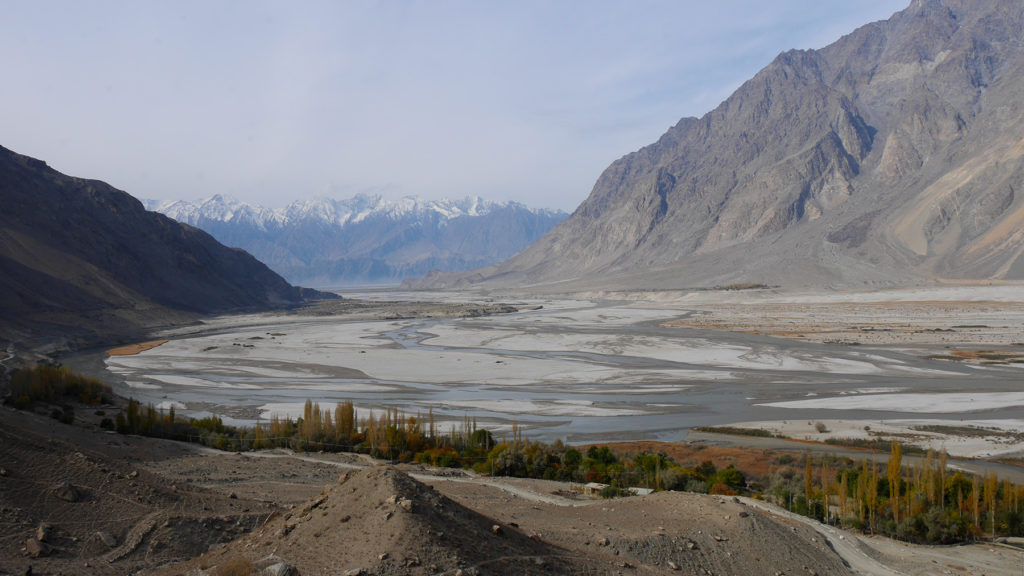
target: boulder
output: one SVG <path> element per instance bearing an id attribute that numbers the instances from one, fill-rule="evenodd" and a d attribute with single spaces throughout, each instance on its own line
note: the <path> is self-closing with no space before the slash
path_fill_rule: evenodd
<path id="1" fill-rule="evenodd" d="M 300 573 L 296 567 L 285 562 L 278 562 L 280 563 L 273 564 L 265 568 L 260 574 L 263 576 L 299 576 Z"/>
<path id="2" fill-rule="evenodd" d="M 97 531 L 95 535 L 97 539 L 101 542 L 108 548 L 114 548 L 118 544 L 117 540 L 114 536 L 109 533 L 101 531 Z"/>
<path id="3" fill-rule="evenodd" d="M 66 481 L 52 488 L 52 492 L 55 497 L 66 502 L 77 502 L 81 500 L 83 495 L 82 490 L 69 482 Z"/>
<path id="4" fill-rule="evenodd" d="M 33 558 L 39 558 L 49 556 L 52 552 L 51 546 L 34 538 L 28 538 L 26 542 L 25 550 L 26 554 Z"/>
<path id="5" fill-rule="evenodd" d="M 54 527 L 50 524 L 45 522 L 41 522 L 37 528 L 36 535 L 36 539 L 41 542 L 49 542 L 53 537 L 54 531 Z"/>

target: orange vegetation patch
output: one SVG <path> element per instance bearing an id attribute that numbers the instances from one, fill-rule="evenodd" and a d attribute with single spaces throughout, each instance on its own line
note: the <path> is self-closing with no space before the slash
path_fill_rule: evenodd
<path id="1" fill-rule="evenodd" d="M 609 448 L 619 456 L 628 458 L 642 452 L 663 453 L 680 465 L 686 468 L 691 468 L 705 461 L 710 461 L 719 469 L 732 465 L 749 476 L 762 477 L 779 467 L 778 459 L 781 454 L 788 453 L 795 457 L 801 456 L 801 452 L 738 447 L 719 446 L 653 441 L 634 441 L 608 444 Z"/>
<path id="2" fill-rule="evenodd" d="M 970 360 L 996 362 L 1018 362 L 1024 360 L 1024 353 L 1014 351 L 996 350 L 954 350 L 949 353 L 954 357 Z"/>
<path id="3" fill-rule="evenodd" d="M 157 347 L 169 341 L 165 339 L 163 340 L 157 340 L 129 345 L 116 348 L 107 351 L 107 356 L 126 356 L 135 355 L 140 353 Z"/>

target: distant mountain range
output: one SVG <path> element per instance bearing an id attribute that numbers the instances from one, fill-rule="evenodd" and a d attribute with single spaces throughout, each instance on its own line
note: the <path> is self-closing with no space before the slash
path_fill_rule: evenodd
<path id="1" fill-rule="evenodd" d="M 262 309 L 298 304 L 307 298 L 329 296 L 294 287 L 246 252 L 225 247 L 208 234 L 146 210 L 139 201 L 103 182 L 65 176 L 40 161 L 0 148 L 0 271 L 0 342 L 17 342 L 22 348 L 47 343 L 56 348 L 108 341 L 119 336 L 136 337 L 150 327 L 195 319 L 195 314 Z"/>
<path id="2" fill-rule="evenodd" d="M 407 287 L 530 286 L 537 290 L 681 288 L 747 283 L 856 286 L 955 279 L 1024 280 L 1024 4 L 1019 0 L 916 0 L 886 21 L 869 24 L 819 50 L 796 50 L 783 53 L 712 111 L 700 118 L 683 118 L 655 143 L 616 161 L 602 173 L 587 200 L 566 220 L 528 249 L 498 266 L 457 274 L 434 274 Z"/>
<path id="3" fill-rule="evenodd" d="M 531 244 L 568 215 L 563 212 L 527 208 L 521 204 L 492 202 L 477 197 L 458 200 L 429 201 L 410 197 L 393 202 L 374 195 L 360 195 L 344 200 L 321 198 L 295 202 L 282 209 L 274 210 L 217 195 L 201 201 L 145 201 L 147 208 L 206 231 L 225 244 L 245 249 L 290 281 L 306 285 L 329 286 L 375 283 L 395 283 L 404 278 L 421 276 L 432 270 L 458 271 L 490 265 L 509 257 Z"/>

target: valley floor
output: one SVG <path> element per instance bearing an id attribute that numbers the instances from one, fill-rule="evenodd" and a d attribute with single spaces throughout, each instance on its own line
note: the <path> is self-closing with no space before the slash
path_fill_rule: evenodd
<path id="1" fill-rule="evenodd" d="M 698 426 L 731 426 L 763 429 L 780 436 L 817 442 L 891 440 L 947 451 L 956 457 L 1010 460 L 1024 458 L 1024 286 L 974 286 L 884 290 L 867 292 L 703 291 L 684 293 L 604 294 L 588 300 L 496 298 L 467 294 L 365 294 L 377 300 L 346 300 L 299 314 L 224 317 L 201 326 L 160 334 L 168 342 L 135 355 L 107 357 L 103 352 L 66 360 L 72 366 L 115 383 L 116 392 L 183 414 L 220 416 L 228 423 L 251 424 L 275 415 L 300 416 L 307 398 L 327 407 L 350 399 L 361 415 L 397 407 L 408 415 L 431 416 L 442 431 L 471 419 L 501 436 L 517 425 L 533 438 L 577 443 L 651 439 L 679 441 Z M 435 300 L 436 304 L 408 302 L 413 297 Z"/>

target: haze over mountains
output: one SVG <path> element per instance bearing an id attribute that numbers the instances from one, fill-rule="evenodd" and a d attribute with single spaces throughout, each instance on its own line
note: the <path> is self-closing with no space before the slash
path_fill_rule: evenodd
<path id="1" fill-rule="evenodd" d="M 432 270 L 460 271 L 495 264 L 515 254 L 535 241 L 568 215 L 563 212 L 529 208 L 517 203 L 499 203 L 471 196 L 461 200 L 423 200 L 412 196 L 391 202 L 378 195 L 358 195 L 349 199 L 318 198 L 294 202 L 282 209 L 274 210 L 218 195 L 201 201 L 145 201 L 148 208 L 208 232 L 224 244 L 245 249 L 290 281 L 304 285 L 329 286 L 374 283 L 395 283 L 404 278 L 421 276 Z"/>
<path id="2" fill-rule="evenodd" d="M 1018 0 L 917 0 L 888 20 L 867 25 L 820 50 L 786 51 L 703 118 L 683 118 L 654 144 L 620 158 L 603 172 L 586 201 L 565 221 L 528 249 L 498 266 L 458 275 L 433 275 L 408 287 L 523 286 L 553 290 L 605 288 L 680 288 L 750 282 L 782 285 L 900 283 L 944 279 L 1024 280 L 1024 99 L 1024 5 Z"/>
<path id="3" fill-rule="evenodd" d="M 146 210 L 139 201 L 103 182 L 65 176 L 40 161 L 0 147 L 0 195 L 4 202 L 0 217 L 0 341 L 31 341 L 39 336 L 58 347 L 70 340 L 87 341 L 97 335 L 135 334 L 154 325 L 187 320 L 191 315 L 298 304 L 308 296 L 325 296 L 294 287 L 246 252 L 221 245 L 208 234 Z"/>

